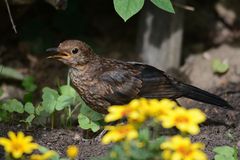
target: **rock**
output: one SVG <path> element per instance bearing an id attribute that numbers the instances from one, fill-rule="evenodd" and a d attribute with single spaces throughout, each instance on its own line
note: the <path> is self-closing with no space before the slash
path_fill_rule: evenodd
<path id="1" fill-rule="evenodd" d="M 202 54 L 195 55 L 191 55 L 186 61 L 185 65 L 180 69 L 187 75 L 188 75 L 190 80 L 192 84 L 206 90 L 208 90 L 212 88 L 217 88 L 228 83 L 236 83 L 240 82 L 239 70 L 240 66 L 240 48 L 233 46 L 225 44 L 218 47 L 219 48 L 214 48 L 207 51 Z M 229 69 L 228 72 L 222 75 L 218 75 L 213 72 L 212 67 L 212 61 L 217 58 L 223 61 L 227 61 L 229 65 Z"/>

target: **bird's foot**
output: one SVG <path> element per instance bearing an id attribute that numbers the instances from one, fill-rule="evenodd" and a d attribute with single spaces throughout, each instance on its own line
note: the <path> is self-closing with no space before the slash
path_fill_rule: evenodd
<path id="1" fill-rule="evenodd" d="M 96 137 L 89 139 L 88 139 L 81 137 L 81 140 L 79 140 L 83 143 L 88 144 L 100 143 L 103 136 L 106 134 L 107 130 L 102 130 Z"/>

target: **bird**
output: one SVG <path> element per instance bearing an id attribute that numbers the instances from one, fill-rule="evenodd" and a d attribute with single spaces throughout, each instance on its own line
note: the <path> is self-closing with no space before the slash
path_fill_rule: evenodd
<path id="1" fill-rule="evenodd" d="M 165 72 L 150 65 L 136 62 L 129 62 L 108 58 L 101 57 L 94 53 L 94 52 L 89 45 L 79 40 L 65 40 L 59 44 L 59 46 L 55 48 L 50 48 L 46 50 L 48 53 L 55 54 L 47 58 L 55 59 L 69 66 L 69 75 L 74 88 L 76 89 L 78 93 L 87 105 L 97 112 L 104 114 L 108 114 L 108 107 L 114 105 L 123 105 L 128 103 L 133 99 L 144 97 L 145 98 L 152 98 L 161 99 L 166 98 L 174 100 L 181 97 L 189 98 L 198 101 L 218 106 L 227 109 L 232 109 L 232 106 L 226 101 L 218 96 L 194 86 L 182 82 L 170 76 Z"/>

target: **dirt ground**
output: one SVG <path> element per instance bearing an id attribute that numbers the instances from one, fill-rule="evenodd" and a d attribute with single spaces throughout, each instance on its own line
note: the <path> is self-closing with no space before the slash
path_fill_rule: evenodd
<path id="1" fill-rule="evenodd" d="M 213 92 L 220 95 L 228 101 L 234 108 L 234 110 L 227 110 L 202 103 L 194 102 L 190 100 L 182 100 L 181 102 L 187 107 L 195 107 L 197 106 L 203 110 L 207 114 L 208 118 L 207 122 L 201 126 L 201 132 L 199 135 L 192 137 L 193 140 L 203 142 L 206 146 L 206 150 L 205 150 L 209 157 L 209 159 L 212 159 L 214 155 L 212 149 L 217 146 L 225 145 L 229 145 L 231 146 L 236 145 L 240 148 L 240 104 L 240 84 L 230 84 L 218 89 Z M 70 129 L 52 129 L 54 130 L 43 128 L 33 128 L 29 130 L 25 130 L 21 125 L 15 126 L 8 126 L 0 123 L 0 136 L 6 136 L 8 130 L 18 131 L 22 130 L 27 134 L 32 135 L 36 142 L 51 149 L 55 150 L 62 156 L 64 156 L 67 145 L 74 144 L 80 147 L 80 151 L 79 156 L 79 160 L 87 160 L 93 157 L 103 156 L 106 152 L 109 146 L 102 146 L 98 141 L 93 141 L 83 142 L 81 139 L 82 134 L 82 130 L 78 128 Z"/>
<path id="2" fill-rule="evenodd" d="M 229 102 L 234 108 L 234 110 L 228 110 L 217 107 L 212 106 L 212 105 L 195 102 L 193 102 L 190 100 L 186 100 L 184 106 L 189 107 L 197 107 L 203 110 L 206 114 L 208 118 L 208 119 L 201 127 L 201 131 L 199 135 L 195 136 L 192 137 L 193 140 L 203 142 L 206 146 L 206 152 L 209 157 L 209 159 L 213 159 L 214 154 L 212 151 L 214 147 L 219 146 L 226 145 L 233 146 L 237 146 L 239 151 L 240 143 L 240 99 L 239 101 L 240 95 L 240 85 L 239 83 L 237 84 L 229 84 L 220 88 L 216 89 L 213 93 L 219 95 Z"/>
<path id="3" fill-rule="evenodd" d="M 206 146 L 206 150 L 205 150 L 209 157 L 209 159 L 212 159 L 214 155 L 212 151 L 213 147 L 224 145 L 228 145 L 232 146 L 236 145 L 240 147 L 240 95 L 240 83 L 236 84 L 230 84 L 214 91 L 218 95 L 220 95 L 228 101 L 234 108 L 234 110 L 227 110 L 202 103 L 194 102 L 190 100 L 182 100 L 181 102 L 187 107 L 196 107 L 200 108 L 207 114 L 208 118 L 207 122 L 201 126 L 201 132 L 199 135 L 192 137 L 193 140 L 203 142 Z M 99 142 L 95 141 L 90 141 L 86 142 L 81 140 L 82 134 L 82 130 L 78 128 L 72 129 L 52 129 L 54 130 L 38 127 L 40 128 L 33 128 L 29 130 L 25 130 L 23 126 L 11 126 L 0 124 L 0 136 L 5 136 L 9 130 L 18 131 L 22 130 L 27 134 L 32 135 L 36 142 L 51 149 L 55 150 L 62 156 L 64 156 L 67 145 L 74 144 L 80 147 L 80 151 L 79 156 L 79 160 L 87 160 L 93 157 L 104 155 L 106 152 L 109 146 L 102 146 Z"/>
<path id="4" fill-rule="evenodd" d="M 94 141 L 82 141 L 81 138 L 82 133 L 80 129 L 56 129 L 36 128 L 32 128 L 31 130 L 27 130 L 23 129 L 25 127 L 19 126 L 8 126 L 1 124 L 0 125 L 0 136 L 6 136 L 8 130 L 17 131 L 22 131 L 26 134 L 33 136 L 35 141 L 36 142 L 43 146 L 48 147 L 48 148 L 56 151 L 62 156 L 66 156 L 65 151 L 68 145 L 72 145 L 73 144 L 79 147 L 80 151 L 78 159 L 81 160 L 86 160 L 91 158 L 92 157 L 100 156 L 104 154 L 109 146 L 104 146 L 99 143 L 100 142 Z M 0 152 L 0 157 L 4 156 L 3 155 L 2 149 Z M 0 160 L 5 160 L 3 159 L 0 158 Z"/>

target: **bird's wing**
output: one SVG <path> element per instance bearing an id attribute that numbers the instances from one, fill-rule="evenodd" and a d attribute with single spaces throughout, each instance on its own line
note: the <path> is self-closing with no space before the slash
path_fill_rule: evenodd
<path id="1" fill-rule="evenodd" d="M 106 71 L 99 76 L 99 86 L 102 86 L 104 92 L 102 92 L 102 97 L 112 105 L 117 104 L 125 104 L 129 102 L 132 99 L 136 98 L 140 91 L 140 89 L 142 85 L 142 81 L 135 76 L 135 73 L 130 70 L 120 69 L 113 69 L 115 70 Z"/>
<path id="2" fill-rule="evenodd" d="M 176 80 L 173 78 L 167 75 L 162 71 L 155 68 L 151 66 L 138 63 L 132 63 L 130 62 L 136 69 L 140 71 L 140 72 L 139 76 L 143 83 L 142 82 L 142 87 L 140 90 L 139 96 L 149 98 L 169 98 L 174 99 L 178 98 L 182 96 L 195 100 L 211 104 L 217 105 L 221 107 L 225 107 L 229 109 L 233 107 L 227 102 L 221 98 L 215 95 L 196 87 L 191 85 L 186 84 Z"/>
<path id="3" fill-rule="evenodd" d="M 174 86 L 178 85 L 179 82 L 165 74 L 163 71 L 157 69 L 157 68 L 144 64 L 140 63 L 128 62 L 133 65 L 135 69 L 140 71 L 139 75 L 138 75 L 140 80 L 142 81 L 142 86 L 140 90 L 139 95 L 140 97 L 153 98 L 170 98 L 174 99 L 182 96 L 182 93 L 178 91 L 178 89 Z"/>

